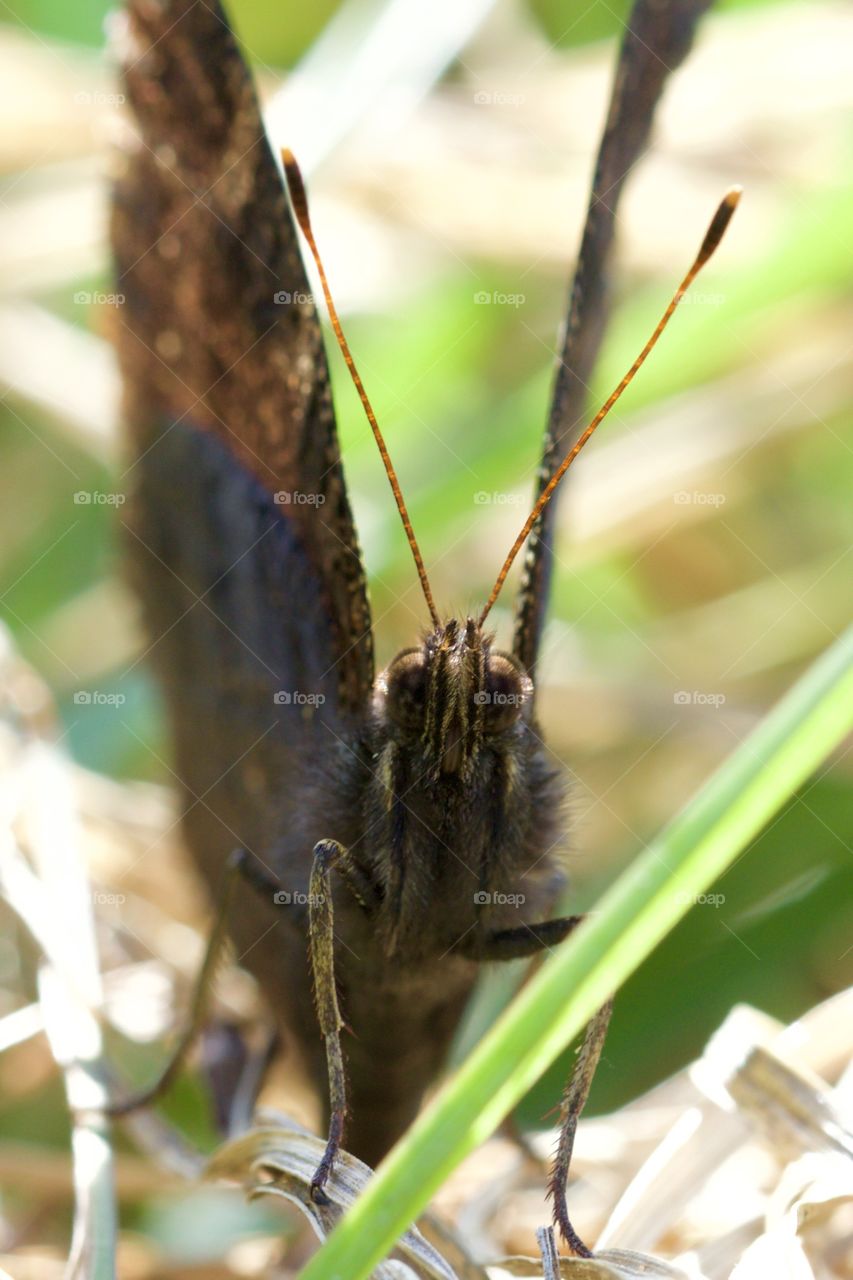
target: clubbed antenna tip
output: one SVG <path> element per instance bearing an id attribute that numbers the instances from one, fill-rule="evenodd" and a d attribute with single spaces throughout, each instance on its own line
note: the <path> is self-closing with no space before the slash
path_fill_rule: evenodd
<path id="1" fill-rule="evenodd" d="M 281 154 L 284 171 L 294 213 L 314 259 L 320 278 L 332 327 L 374 435 L 414 559 L 419 579 L 434 627 L 438 628 L 440 623 L 424 564 L 402 493 L 386 444 L 341 326 L 311 224 L 305 187 L 297 161 L 289 149 L 283 147 Z"/>
<path id="2" fill-rule="evenodd" d="M 652 334 L 628 371 L 569 451 L 543 490 L 508 554 L 479 619 L 481 627 L 496 601 L 514 561 L 534 525 L 548 503 L 567 470 L 628 386 L 656 344 L 672 316 L 677 306 L 697 275 L 718 247 L 741 197 L 741 186 L 733 186 L 722 199 L 710 223 L 697 255 L 673 296 Z"/>

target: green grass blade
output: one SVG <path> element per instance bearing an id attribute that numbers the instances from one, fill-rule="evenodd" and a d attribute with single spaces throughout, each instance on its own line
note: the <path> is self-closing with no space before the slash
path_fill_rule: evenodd
<path id="1" fill-rule="evenodd" d="M 604 895 L 594 915 L 549 959 L 385 1161 L 358 1202 L 303 1271 L 303 1280 L 362 1280 L 419 1213 L 452 1169 L 489 1134 L 569 1043 L 604 999 L 621 985 L 681 917 L 853 727 L 853 627 L 814 664 L 675 819 Z"/>

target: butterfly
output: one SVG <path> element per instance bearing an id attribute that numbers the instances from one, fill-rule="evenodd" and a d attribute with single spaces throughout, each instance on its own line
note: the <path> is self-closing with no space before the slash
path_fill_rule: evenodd
<path id="1" fill-rule="evenodd" d="M 265 134 L 251 77 L 222 8 L 213 0 L 130 0 L 125 16 L 124 81 L 135 129 L 115 185 L 111 231 L 119 286 L 125 298 L 117 335 L 133 481 L 125 541 L 170 719 L 185 841 L 212 889 L 235 852 L 243 874 L 227 920 L 239 957 L 257 978 L 288 1044 L 298 1050 L 323 1096 L 330 1139 L 312 1188 L 320 1198 L 340 1143 L 373 1166 L 405 1130 L 439 1071 L 483 962 L 534 955 L 564 938 L 581 918 L 552 916 L 564 882 L 557 852 L 564 829 L 564 783 L 542 741 L 536 709 L 536 665 L 547 607 L 558 481 L 654 344 L 689 283 L 718 243 L 738 199 L 734 190 L 723 200 L 695 261 L 638 360 L 592 423 L 581 432 L 589 379 L 606 325 L 608 266 L 621 188 L 643 150 L 667 75 L 686 55 L 706 0 L 664 5 L 638 0 L 625 31 L 571 293 L 533 507 L 479 615 L 455 618 L 439 611 L 385 444 L 334 309 L 297 164 L 285 153 L 285 180 Z M 377 673 L 366 576 L 344 479 L 323 336 L 300 250 L 299 230 L 316 260 L 334 330 L 370 419 L 413 554 L 430 621 L 424 634 Z M 574 1132 L 606 1030 L 609 1003 L 590 1024 L 579 1068 L 563 1099 L 563 1134 L 552 1181 L 556 1219 L 574 1252 L 589 1253 L 569 1222 L 564 1196 Z M 485 623 L 516 555 L 526 543 L 511 650 L 498 651 Z"/>

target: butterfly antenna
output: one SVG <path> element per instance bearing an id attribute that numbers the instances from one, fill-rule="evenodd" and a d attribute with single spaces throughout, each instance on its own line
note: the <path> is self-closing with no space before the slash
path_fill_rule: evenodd
<path id="1" fill-rule="evenodd" d="M 294 212 L 304 237 L 310 249 L 319 274 L 332 327 L 369 422 L 380 453 L 412 553 L 423 592 L 434 626 L 438 628 L 440 623 L 426 571 L 396 473 L 383 436 L 342 328 L 330 290 L 326 273 L 312 230 L 305 187 L 297 161 L 289 149 L 282 149 L 282 161 Z"/>
<path id="2" fill-rule="evenodd" d="M 534 525 L 549 502 L 562 478 L 602 421 L 626 389 L 656 344 L 682 298 L 702 268 L 717 249 L 740 199 L 742 188 L 736 185 L 727 192 L 712 219 L 696 258 L 683 279 L 646 344 L 628 371 L 568 452 L 540 495 L 506 558 L 479 619 L 481 627 L 492 608 L 504 584 L 512 564 Z"/>

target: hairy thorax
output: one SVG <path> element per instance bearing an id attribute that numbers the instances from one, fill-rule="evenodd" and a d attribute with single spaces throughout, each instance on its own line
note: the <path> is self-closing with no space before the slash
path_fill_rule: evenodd
<path id="1" fill-rule="evenodd" d="M 473 956 L 479 935 L 542 918 L 551 908 L 561 881 L 558 862 L 563 794 L 560 771 L 550 762 L 532 713 L 532 683 L 514 659 L 494 651 L 475 624 L 449 623 L 428 636 L 421 647 L 400 654 L 376 682 L 367 748 L 371 778 L 364 794 L 363 829 L 353 854 L 382 895 L 376 921 L 386 951 L 402 962 L 459 951 Z"/>

